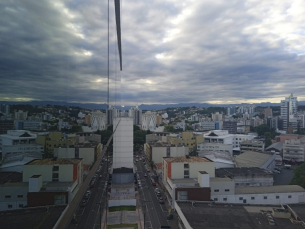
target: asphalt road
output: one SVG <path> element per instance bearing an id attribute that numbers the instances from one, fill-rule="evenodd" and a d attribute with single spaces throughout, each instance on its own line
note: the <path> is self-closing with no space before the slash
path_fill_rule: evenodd
<path id="1" fill-rule="evenodd" d="M 145 216 L 145 228 L 150 229 L 156 229 L 160 228 L 161 224 L 163 226 L 168 226 L 168 224 L 166 218 L 168 212 L 165 206 L 165 204 L 160 204 L 157 196 L 155 192 L 155 190 L 156 186 L 152 186 L 149 176 L 145 177 L 144 176 L 145 172 L 148 176 L 148 174 L 142 161 L 140 159 L 139 162 L 136 162 L 137 170 L 137 172 L 140 176 L 141 183 L 143 188 L 139 188 L 140 198 L 141 203 Z M 165 197 L 162 192 L 161 194 L 163 198 Z"/>
<path id="2" fill-rule="evenodd" d="M 98 175 L 103 175 L 103 177 L 102 178 L 98 178 L 93 188 L 88 187 L 88 189 L 86 189 L 91 191 L 92 192 L 88 200 L 87 198 L 87 203 L 85 207 L 79 206 L 76 213 L 76 217 L 78 224 L 74 225 L 71 224 L 68 229 L 73 228 L 82 229 L 87 228 L 89 229 L 100 228 L 100 220 L 101 216 L 100 214 L 104 209 L 106 205 L 106 199 L 107 195 L 105 183 L 108 176 L 106 163 L 104 161 L 101 171 Z"/>

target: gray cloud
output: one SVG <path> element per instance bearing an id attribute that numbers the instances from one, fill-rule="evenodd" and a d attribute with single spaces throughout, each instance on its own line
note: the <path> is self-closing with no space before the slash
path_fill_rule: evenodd
<path id="1" fill-rule="evenodd" d="M 119 72 L 113 4 L 111 1 L 110 34 L 110 90 L 111 101 L 121 98 L 124 105 L 150 103 L 209 102 L 225 103 L 270 101 L 277 102 L 292 91 L 301 100 L 305 100 L 303 78 L 305 68 L 304 41 L 305 4 L 300 1 L 246 1 L 242 0 L 230 1 L 219 0 L 215 1 L 180 1 L 168 0 L 146 1 L 135 0 L 122 3 L 123 72 Z M 1 82 L 0 100 L 57 100 L 71 102 L 89 102 L 102 103 L 107 101 L 107 3 L 94 0 L 80 1 L 46 1 L 23 0 L 0 3 L 1 20 L 0 25 L 0 72 Z"/>

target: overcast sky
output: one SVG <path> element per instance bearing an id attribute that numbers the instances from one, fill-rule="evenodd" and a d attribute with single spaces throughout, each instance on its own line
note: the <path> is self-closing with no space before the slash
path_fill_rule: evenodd
<path id="1" fill-rule="evenodd" d="M 305 99 L 305 0 L 299 0 L 166 0 L 134 0 L 122 1 L 122 35 L 123 71 L 119 72 L 113 0 L 110 0 L 110 98 L 112 103 L 127 105 L 165 103 L 208 102 L 212 103 L 279 102 L 291 93 L 298 97 L 299 102 Z M 0 2 L 0 73 L 1 81 L 0 100 L 12 101 L 29 100 L 47 100 L 89 103 L 107 103 L 107 0 L 69 0 L 65 1 L 55 0 L 10 0 Z"/>

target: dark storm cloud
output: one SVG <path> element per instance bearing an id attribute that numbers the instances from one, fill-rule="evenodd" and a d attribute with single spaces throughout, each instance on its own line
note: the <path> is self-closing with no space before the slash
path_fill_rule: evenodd
<path id="1" fill-rule="evenodd" d="M 113 4 L 110 0 L 110 96 L 112 101 L 121 97 L 124 104 L 198 102 L 211 102 L 224 103 L 272 101 L 277 102 L 292 91 L 300 100 L 305 99 L 303 81 L 305 67 L 304 40 L 305 4 L 300 1 L 246 1 L 242 0 L 188 1 L 161 0 L 151 1 L 135 0 L 122 3 L 123 72 L 118 72 L 118 60 Z M 0 25 L 0 73 L 2 89 L 0 93 L 1 100 L 33 99 L 38 100 L 59 100 L 81 102 L 107 102 L 107 1 L 101 2 L 96 0 L 78 1 L 45 1 L 24 0 L 0 3 L 1 20 Z M 117 81 L 122 77 L 121 84 Z"/>

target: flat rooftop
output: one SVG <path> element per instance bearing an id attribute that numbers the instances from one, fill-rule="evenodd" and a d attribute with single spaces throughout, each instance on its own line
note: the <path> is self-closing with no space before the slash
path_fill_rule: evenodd
<path id="1" fill-rule="evenodd" d="M 27 163 L 26 165 L 48 165 L 65 164 L 78 164 L 80 163 L 82 159 L 64 158 L 48 158 L 44 159 L 36 159 Z"/>
<path id="2" fill-rule="evenodd" d="M 187 157 L 164 157 L 163 159 L 167 162 L 175 163 L 176 162 L 212 162 L 212 161 L 204 157 L 196 157 L 191 156 Z"/>
<path id="3" fill-rule="evenodd" d="M 52 229 L 56 223 L 62 213 L 66 207 L 66 205 L 59 205 L 55 206 L 49 206 L 49 208 L 43 207 L 27 208 L 15 210 L 1 212 L 0 217 L 0 221 L 1 229 L 12 229 L 31 228 L 35 228 Z"/>
<path id="4" fill-rule="evenodd" d="M 112 183 L 111 187 L 110 200 L 118 200 L 131 199 L 135 199 L 135 188 L 134 183 L 130 183 L 118 184 Z"/>
<path id="5" fill-rule="evenodd" d="M 190 202 L 178 202 L 177 203 L 188 222 L 193 229 L 234 229 L 232 228 L 241 229 L 299 229 L 303 228 L 302 225 L 294 224 L 293 225 L 289 219 L 274 218 L 275 225 L 270 225 L 266 216 L 260 211 L 271 211 L 273 207 L 281 207 L 279 206 L 257 206 L 225 204 L 221 204 L 201 203 L 197 202 L 193 204 Z M 305 213 L 305 205 L 300 205 L 299 209 L 302 209 Z"/>
<path id="6" fill-rule="evenodd" d="M 253 175 L 272 175 L 273 177 L 273 173 L 268 170 L 259 168 L 260 167 L 238 167 L 236 168 L 225 168 L 215 169 L 215 175 L 218 177 L 232 177 L 242 175 L 250 176 Z"/>
<path id="7" fill-rule="evenodd" d="M 235 194 L 258 194 L 279 193 L 304 192 L 305 194 L 305 189 L 300 186 L 296 185 L 281 185 L 277 186 L 268 186 L 250 187 L 235 187 Z"/>
<path id="8" fill-rule="evenodd" d="M 22 173 L 14 172 L 0 172 L 0 185 L 5 183 L 8 182 L 22 182 L 22 178 L 23 174 Z"/>

